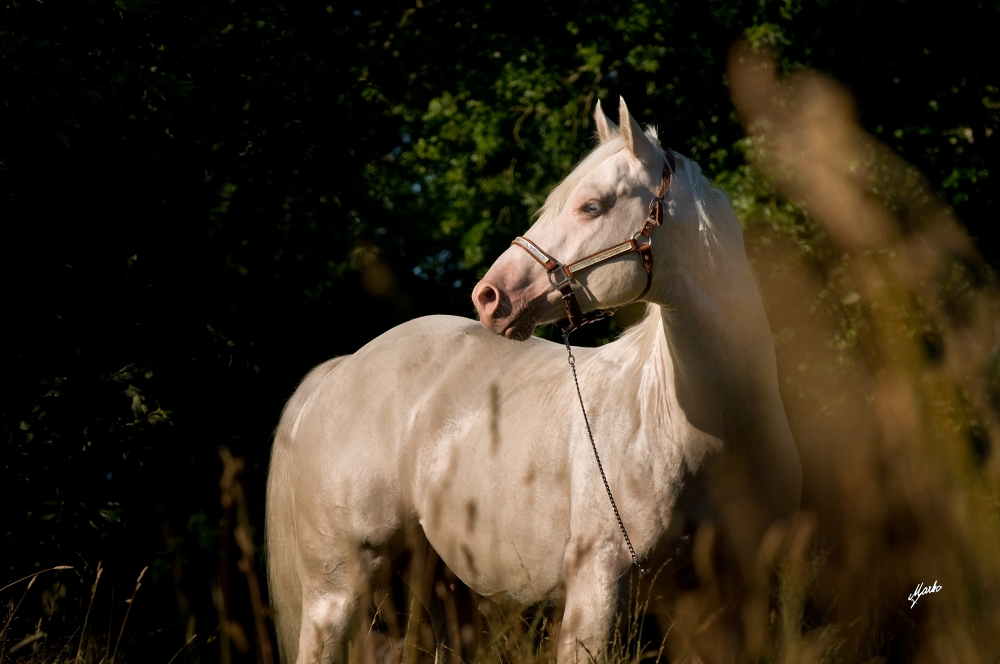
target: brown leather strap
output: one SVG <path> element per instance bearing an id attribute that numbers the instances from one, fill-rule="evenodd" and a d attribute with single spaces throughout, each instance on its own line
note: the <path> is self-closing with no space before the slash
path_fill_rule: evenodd
<path id="1" fill-rule="evenodd" d="M 673 174 L 676 169 L 675 159 L 672 151 L 666 149 L 665 154 L 666 163 L 657 196 L 658 198 L 663 199 L 668 190 L 671 183 Z"/>
<path id="2" fill-rule="evenodd" d="M 557 287 L 562 296 L 567 314 L 570 329 L 575 330 L 587 322 L 580 308 L 575 294 L 569 281 L 568 280 L 563 282 Z"/>
<path id="3" fill-rule="evenodd" d="M 550 273 L 559 267 L 560 263 L 553 257 L 532 242 L 526 238 L 519 236 L 512 241 L 512 245 L 517 245 L 526 251 L 542 265 L 546 271 Z"/>
<path id="4" fill-rule="evenodd" d="M 649 291 L 652 283 L 652 265 L 651 244 L 644 244 L 639 249 L 640 259 L 644 268 L 647 273 L 647 281 L 643 291 L 632 301 L 634 302 L 639 300 L 645 296 Z"/>

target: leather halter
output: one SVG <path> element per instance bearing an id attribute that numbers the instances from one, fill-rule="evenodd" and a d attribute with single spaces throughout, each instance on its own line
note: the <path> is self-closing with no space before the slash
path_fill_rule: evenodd
<path id="1" fill-rule="evenodd" d="M 637 231 L 629 240 L 601 250 L 572 263 L 563 264 L 526 237 L 518 236 L 512 241 L 512 245 L 519 246 L 543 266 L 550 278 L 554 277 L 553 287 L 561 293 L 567 313 L 568 324 L 565 331 L 571 332 L 586 324 L 600 320 L 610 315 L 600 310 L 586 314 L 582 313 L 571 284 L 578 274 L 594 266 L 626 253 L 637 252 L 647 275 L 646 287 L 632 302 L 638 301 L 648 293 L 652 283 L 651 230 L 662 223 L 664 208 L 664 198 L 669 190 L 675 168 L 675 162 L 672 152 L 667 149 L 665 153 L 666 159 L 658 192 L 649 205 L 649 212 L 641 230 Z M 645 238 L 640 244 L 639 238 Z"/>

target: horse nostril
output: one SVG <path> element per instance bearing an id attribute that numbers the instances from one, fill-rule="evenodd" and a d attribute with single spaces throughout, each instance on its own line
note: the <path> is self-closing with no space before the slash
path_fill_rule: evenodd
<path id="1" fill-rule="evenodd" d="M 494 313 L 500 300 L 500 295 L 498 290 L 491 284 L 481 280 L 473 292 L 473 301 L 481 317 L 489 317 Z"/>

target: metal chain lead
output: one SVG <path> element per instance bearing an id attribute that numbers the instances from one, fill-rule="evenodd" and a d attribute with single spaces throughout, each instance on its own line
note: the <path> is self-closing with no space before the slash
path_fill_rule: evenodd
<path id="1" fill-rule="evenodd" d="M 569 332 L 568 328 L 563 328 L 562 332 L 568 355 L 568 363 L 571 368 L 575 386 L 589 439 L 592 447 L 600 474 L 620 530 L 633 562 L 643 578 L 647 576 L 638 559 L 625 528 L 605 474 L 596 446 L 583 401 L 575 365 L 575 358 L 572 352 L 569 340 Z"/>

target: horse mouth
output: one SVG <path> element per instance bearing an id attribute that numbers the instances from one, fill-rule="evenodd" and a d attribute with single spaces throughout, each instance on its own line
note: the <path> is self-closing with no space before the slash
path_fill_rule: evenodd
<path id="1" fill-rule="evenodd" d="M 503 332 L 504 336 L 515 341 L 524 341 L 532 335 L 537 325 L 537 319 L 531 307 L 526 307 L 520 310 Z"/>

